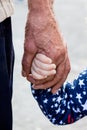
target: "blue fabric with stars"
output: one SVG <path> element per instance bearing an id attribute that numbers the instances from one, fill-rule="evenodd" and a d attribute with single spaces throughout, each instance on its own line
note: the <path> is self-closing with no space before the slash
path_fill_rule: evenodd
<path id="1" fill-rule="evenodd" d="M 58 90 L 56 94 L 52 94 L 51 91 L 51 89 L 43 90 L 35 90 L 32 88 L 31 87 L 32 93 L 33 95 L 37 102 L 38 102 L 39 106 L 43 113 L 53 124 L 58 125 L 64 125 L 73 123 L 85 116 L 87 115 L 87 69 L 80 73 L 79 76 L 72 82 L 74 83 L 64 83 L 62 87 Z"/>

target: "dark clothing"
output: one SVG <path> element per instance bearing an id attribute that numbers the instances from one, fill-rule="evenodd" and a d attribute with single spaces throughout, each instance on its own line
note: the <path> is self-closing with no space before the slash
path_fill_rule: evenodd
<path id="1" fill-rule="evenodd" d="M 70 124 L 75 122 L 83 117 L 87 116 L 87 69 L 80 73 L 79 76 L 75 79 L 74 79 L 73 83 L 64 83 L 62 87 L 58 90 L 56 94 L 52 94 L 51 91 L 51 89 L 43 90 L 34 90 L 32 87 L 32 93 L 34 97 L 38 103 L 43 113 L 53 124 L 58 125 L 63 125 Z"/>
<path id="2" fill-rule="evenodd" d="M 13 71 L 14 57 L 14 53 L 12 39 L 11 21 L 11 18 L 7 18 L 7 19 L 0 23 L 0 130 L 12 130 L 12 104 L 11 106 L 12 92 L 13 76 Z"/>

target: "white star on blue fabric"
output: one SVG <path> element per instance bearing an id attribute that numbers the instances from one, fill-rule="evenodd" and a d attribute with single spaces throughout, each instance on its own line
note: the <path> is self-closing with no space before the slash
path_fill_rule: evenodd
<path id="1" fill-rule="evenodd" d="M 82 99 L 81 93 L 77 93 L 76 95 L 78 95 L 76 97 L 79 101 L 80 102 L 82 101 L 79 99 Z"/>
<path id="2" fill-rule="evenodd" d="M 76 86 L 72 85 L 72 89 L 75 89 L 75 87 Z"/>
<path id="3" fill-rule="evenodd" d="M 83 91 L 83 94 L 86 95 L 86 91 Z"/>
<path id="4" fill-rule="evenodd" d="M 56 111 L 56 113 L 57 115 L 60 111 L 61 110 L 59 106 L 59 109 L 54 111 Z"/>
<path id="5" fill-rule="evenodd" d="M 61 126 L 63 123 L 62 119 L 60 122 Z"/>
<path id="6" fill-rule="evenodd" d="M 42 102 L 47 103 L 48 101 L 48 99 L 46 99 Z"/>
<path id="7" fill-rule="evenodd" d="M 51 118 L 53 116 L 49 114 L 48 117 Z"/>
<path id="8" fill-rule="evenodd" d="M 55 96 L 52 100 L 54 102 L 56 100 Z"/>
<path id="9" fill-rule="evenodd" d="M 80 88 L 83 84 L 84 86 L 84 79 L 80 80 L 82 79 L 79 79 L 79 82 Z"/>
<path id="10" fill-rule="evenodd" d="M 53 124 L 56 120 L 54 117 L 52 120 Z"/>
<path id="11" fill-rule="evenodd" d="M 60 95 L 57 99 L 57 100 L 59 104 L 62 99 Z"/>
<path id="12" fill-rule="evenodd" d="M 65 112 L 65 110 L 62 110 L 62 114 L 66 113 Z"/>
<path id="13" fill-rule="evenodd" d="M 87 99 L 84 105 L 82 105 L 83 109 L 83 111 L 87 110 Z"/>
<path id="14" fill-rule="evenodd" d="M 53 106 L 58 107 L 58 103 L 54 103 L 56 104 Z"/>

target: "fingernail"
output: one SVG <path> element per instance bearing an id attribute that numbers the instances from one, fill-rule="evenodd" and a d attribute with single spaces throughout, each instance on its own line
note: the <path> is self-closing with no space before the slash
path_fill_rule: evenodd
<path id="1" fill-rule="evenodd" d="M 30 77 L 33 77 L 32 74 L 29 74 Z"/>
<path id="2" fill-rule="evenodd" d="M 50 58 L 50 63 L 52 63 L 52 60 Z"/>
<path id="3" fill-rule="evenodd" d="M 25 77 L 26 77 L 26 75 L 25 71 L 22 71 L 22 76 Z"/>
<path id="4" fill-rule="evenodd" d="M 56 65 L 54 63 L 53 66 L 54 70 L 56 67 Z"/>
<path id="5" fill-rule="evenodd" d="M 56 70 L 52 70 L 52 75 L 56 74 Z"/>
<path id="6" fill-rule="evenodd" d="M 54 68 L 56 68 L 56 65 L 54 63 Z"/>
<path id="7" fill-rule="evenodd" d="M 34 85 L 33 83 L 32 88 L 34 88 L 35 84 Z"/>
<path id="8" fill-rule="evenodd" d="M 53 74 L 56 74 L 56 70 L 53 70 Z"/>
<path id="9" fill-rule="evenodd" d="M 52 93 L 55 94 L 56 94 L 58 90 L 52 90 Z"/>

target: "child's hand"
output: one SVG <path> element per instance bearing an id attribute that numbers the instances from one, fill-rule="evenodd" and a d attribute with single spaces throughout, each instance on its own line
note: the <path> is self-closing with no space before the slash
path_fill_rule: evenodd
<path id="1" fill-rule="evenodd" d="M 56 65 L 52 63 L 52 60 L 43 54 L 38 53 L 34 59 L 32 63 L 31 72 L 31 76 L 35 79 L 40 79 L 38 80 L 46 78 L 48 76 L 56 74 L 56 70 L 54 69 L 56 69 Z"/>

